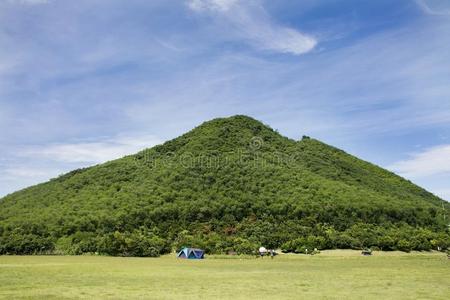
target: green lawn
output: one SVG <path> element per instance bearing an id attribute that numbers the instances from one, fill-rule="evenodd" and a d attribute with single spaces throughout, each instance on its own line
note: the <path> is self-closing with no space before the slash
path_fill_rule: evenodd
<path id="1" fill-rule="evenodd" d="M 308 297 L 326 299 L 450 299 L 450 260 L 441 253 L 414 254 L 386 253 L 376 252 L 372 257 L 363 257 L 353 251 L 327 251 L 315 256 L 295 255 L 281 255 L 273 259 L 210 257 L 201 261 L 177 260 L 172 255 L 159 258 L 123 258 L 88 256 L 0 256 L 0 299 L 80 299 L 87 298 L 130 299 L 134 298 L 147 299 L 219 299 L 304 299 Z"/>

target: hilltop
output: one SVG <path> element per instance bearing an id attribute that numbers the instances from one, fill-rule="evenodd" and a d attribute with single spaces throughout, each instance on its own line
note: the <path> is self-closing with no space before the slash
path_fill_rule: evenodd
<path id="1" fill-rule="evenodd" d="M 307 248 L 312 249 L 377 247 L 386 250 L 425 250 L 449 247 L 449 236 L 444 218 L 450 212 L 448 203 L 395 174 L 312 138 L 306 137 L 299 141 L 286 138 L 262 123 L 245 115 L 211 120 L 175 139 L 133 155 L 88 168 L 76 170 L 44 183 L 13 193 L 0 200 L 0 253 L 49 253 L 76 254 L 95 252 L 112 255 L 139 256 L 155 256 L 186 245 L 205 248 L 209 253 L 228 252 L 249 253 L 260 245 L 276 248 L 280 247 L 286 252 L 302 252 Z"/>

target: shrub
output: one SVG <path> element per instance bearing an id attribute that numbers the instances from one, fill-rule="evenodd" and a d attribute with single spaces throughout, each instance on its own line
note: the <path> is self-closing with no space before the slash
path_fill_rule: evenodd
<path id="1" fill-rule="evenodd" d="M 402 239 L 398 241 L 397 245 L 397 249 L 401 251 L 408 252 L 412 251 L 411 250 L 411 243 L 408 241 L 404 239 Z"/>
<path id="2" fill-rule="evenodd" d="M 170 251 L 170 248 L 165 240 L 155 235 L 139 231 L 135 231 L 131 233 L 127 232 L 123 233 L 117 231 L 113 233 L 103 236 L 99 241 L 99 252 L 110 255 L 117 256 L 130 256 L 151 257 L 155 257 Z"/>
<path id="3" fill-rule="evenodd" d="M 249 240 L 241 238 L 234 238 L 232 242 L 233 246 L 233 250 L 238 254 L 254 254 L 258 248 L 258 245 L 249 241 Z"/>

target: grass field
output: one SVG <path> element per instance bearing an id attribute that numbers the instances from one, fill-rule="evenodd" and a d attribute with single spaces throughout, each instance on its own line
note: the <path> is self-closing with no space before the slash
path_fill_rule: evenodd
<path id="1" fill-rule="evenodd" d="M 358 251 L 326 251 L 317 256 L 294 255 L 281 255 L 273 259 L 210 257 L 202 261 L 177 260 L 172 256 L 157 258 L 123 258 L 88 256 L 0 256 L 0 299 L 83 299 L 87 298 L 116 299 L 258 299 L 304 299 L 308 298 L 331 299 L 450 299 L 450 260 L 441 253 L 376 253 L 370 257 L 362 257 Z"/>

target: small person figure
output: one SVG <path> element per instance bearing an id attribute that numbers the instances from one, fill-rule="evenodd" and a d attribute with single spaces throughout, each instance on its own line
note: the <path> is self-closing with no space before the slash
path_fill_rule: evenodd
<path id="1" fill-rule="evenodd" d="M 271 260 L 272 258 L 273 260 L 275 253 L 275 252 L 272 248 L 270 251 Z"/>

